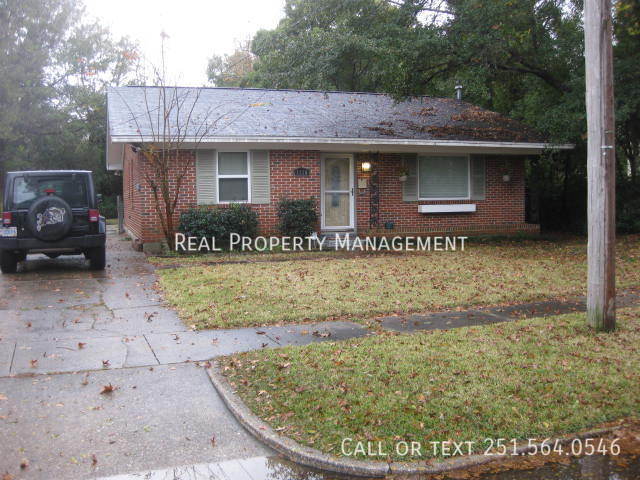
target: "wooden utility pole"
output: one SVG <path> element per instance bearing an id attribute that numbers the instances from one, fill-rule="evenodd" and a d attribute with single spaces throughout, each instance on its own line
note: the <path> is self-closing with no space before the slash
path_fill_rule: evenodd
<path id="1" fill-rule="evenodd" d="M 587 109 L 588 137 L 588 280 L 587 319 L 589 324 L 597 330 L 612 331 L 615 327 L 615 133 L 612 52 L 612 27 L 611 0 L 585 0 L 586 105 Z"/>

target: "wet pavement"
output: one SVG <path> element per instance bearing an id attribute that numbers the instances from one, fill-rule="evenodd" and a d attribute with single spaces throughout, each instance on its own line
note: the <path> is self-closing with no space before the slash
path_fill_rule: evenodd
<path id="1" fill-rule="evenodd" d="M 15 275 L 0 275 L 0 474 L 7 472 L 17 478 L 52 479 L 119 476 L 113 478 L 312 479 L 346 478 L 300 467 L 283 460 L 247 433 L 227 410 L 198 361 L 241 351 L 373 335 L 372 331 L 352 322 L 326 322 L 315 324 L 194 332 L 185 327 L 174 312 L 164 306 L 154 286 L 156 277 L 142 254 L 132 250 L 129 242 L 110 231 L 106 271 L 92 273 L 83 257 L 63 257 L 53 260 L 40 256 L 30 256 Z M 583 309 L 582 301 L 571 303 L 546 302 L 520 306 L 381 318 L 378 324 L 388 330 L 409 331 L 494 323 L 529 316 L 567 312 Z M 545 478 L 546 474 L 538 477 L 516 476 L 494 476 L 495 480 Z M 630 293 L 620 299 L 625 304 L 638 303 L 638 295 Z M 594 477 L 569 476 L 552 478 L 611 478 L 604 474 Z M 103 392 L 105 386 L 114 387 L 112 393 Z M 19 468 L 24 459 L 29 467 Z"/>
<path id="2" fill-rule="evenodd" d="M 531 470 L 517 471 L 510 471 L 482 476 L 480 480 L 636 480 L 640 478 L 640 459 L 636 459 L 630 462 L 619 463 L 606 456 L 596 455 L 573 459 L 568 464 L 551 464 Z"/>
<path id="3" fill-rule="evenodd" d="M 82 257 L 63 257 L 53 260 L 39 256 L 30 257 L 17 275 L 0 275 L 0 449 L 0 476 L 7 472 L 15 478 L 52 479 L 91 478 L 173 466 L 272 456 L 273 452 L 249 435 L 228 412 L 203 369 L 194 363 L 162 364 L 212 356 L 212 351 L 206 352 L 202 340 L 195 341 L 174 312 L 164 307 L 153 287 L 155 275 L 142 254 L 133 251 L 129 243 L 111 234 L 108 247 L 108 269 L 104 272 L 91 272 Z M 252 343 L 244 348 L 254 348 L 263 335 L 252 333 Z M 221 334 L 219 342 L 224 345 L 233 341 Z M 100 393 L 109 384 L 116 389 L 111 393 Z M 173 354 L 163 348 L 170 345 L 176 349 Z M 207 335 L 207 341 L 214 349 L 213 338 Z M 26 469 L 19 468 L 23 460 L 29 463 Z"/>
<path id="4" fill-rule="evenodd" d="M 165 469 L 147 471 L 101 478 L 100 480 L 264 480 L 354 480 L 356 478 L 325 473 L 311 469 L 301 467 L 289 461 L 276 457 L 257 457 L 245 459 L 194 465 Z M 461 476 L 457 478 L 478 478 L 478 480 L 637 480 L 640 476 L 640 460 L 636 459 L 630 463 L 619 464 L 608 457 L 593 456 L 573 459 L 566 464 L 551 464 L 531 470 L 511 471 L 484 475 L 480 477 L 469 477 Z M 429 476 L 387 477 L 402 480 L 428 480 Z"/>

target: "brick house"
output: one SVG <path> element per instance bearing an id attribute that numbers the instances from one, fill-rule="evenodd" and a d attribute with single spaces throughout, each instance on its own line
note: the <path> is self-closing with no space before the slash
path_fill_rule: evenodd
<path id="1" fill-rule="evenodd" d="M 505 234 L 539 231 L 539 225 L 525 223 L 525 160 L 550 148 L 572 148 L 567 145 L 551 145 L 525 125 L 457 99 L 421 97 L 398 103 L 383 94 L 334 92 L 223 88 L 171 88 L 180 98 L 193 98 L 193 118 L 216 119 L 202 138 L 186 132 L 184 148 L 173 161 L 188 169 L 178 204 L 178 211 L 203 204 L 216 208 L 235 202 L 248 203 L 258 214 L 261 235 L 277 234 L 277 202 L 282 198 L 316 198 L 319 215 L 318 232 L 353 232 L 359 235 Z M 124 186 L 124 220 L 127 231 L 138 243 L 147 244 L 163 240 L 150 191 L 144 177 L 146 162 L 135 146 L 154 141 L 155 115 L 148 115 L 152 98 L 160 91 L 154 87 L 119 87 L 108 89 L 107 169 L 122 171 Z"/>

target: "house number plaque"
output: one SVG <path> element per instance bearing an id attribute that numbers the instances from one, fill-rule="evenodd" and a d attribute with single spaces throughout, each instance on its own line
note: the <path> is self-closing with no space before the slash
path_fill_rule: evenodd
<path id="1" fill-rule="evenodd" d="M 309 177 L 310 175 L 310 169 L 301 167 L 302 168 L 296 168 L 293 172 L 294 176 L 299 177 Z"/>

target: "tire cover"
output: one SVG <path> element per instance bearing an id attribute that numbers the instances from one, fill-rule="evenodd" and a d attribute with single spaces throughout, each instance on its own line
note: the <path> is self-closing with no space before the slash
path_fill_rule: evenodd
<path id="1" fill-rule="evenodd" d="M 68 203 L 63 199 L 54 195 L 46 195 L 35 200 L 28 211 L 26 221 L 27 227 L 33 236 L 43 241 L 56 241 L 67 235 L 71 228 L 73 220 L 73 216 L 72 211 Z"/>

